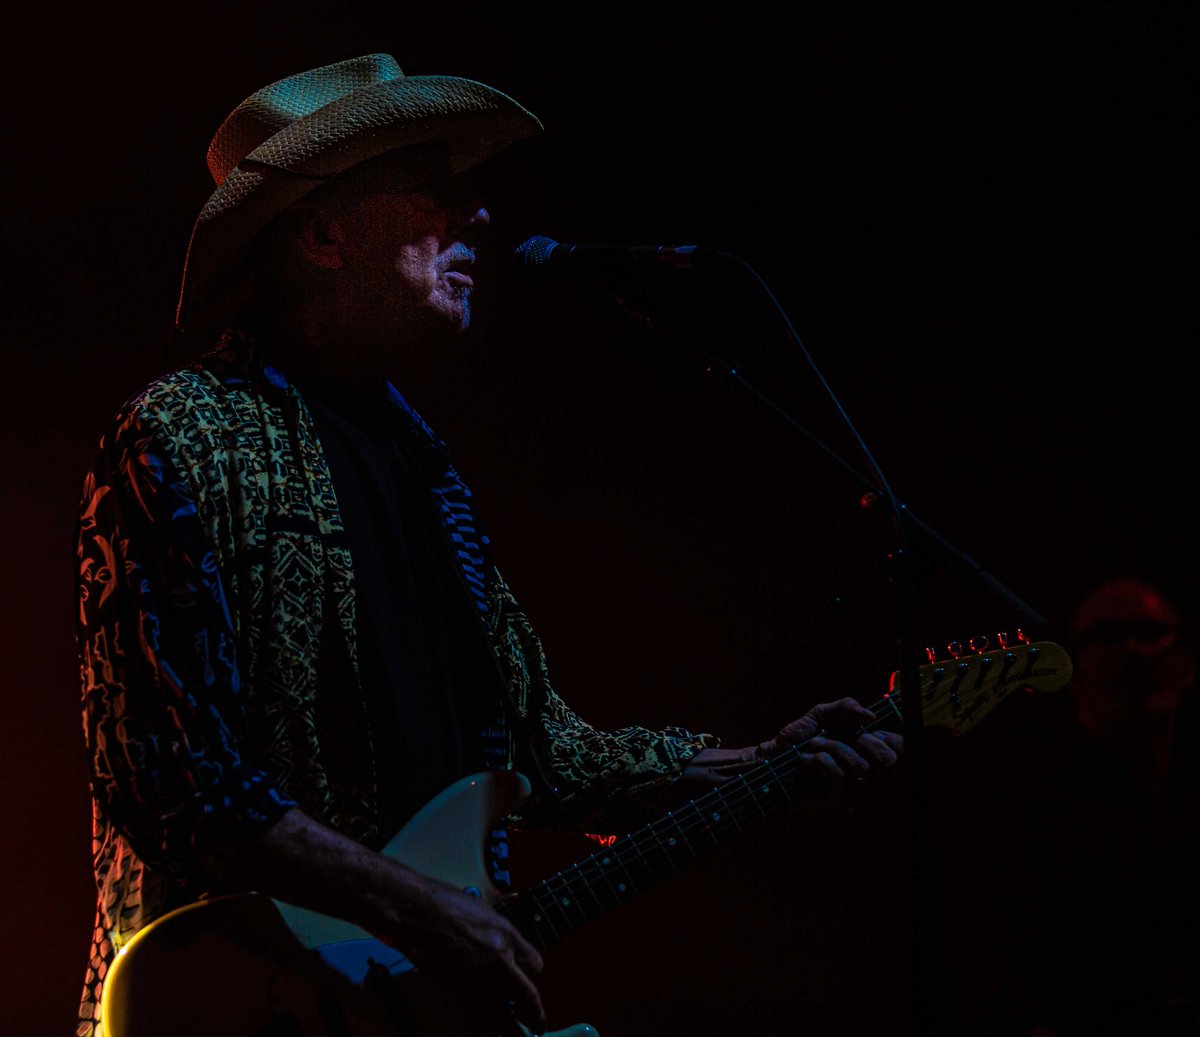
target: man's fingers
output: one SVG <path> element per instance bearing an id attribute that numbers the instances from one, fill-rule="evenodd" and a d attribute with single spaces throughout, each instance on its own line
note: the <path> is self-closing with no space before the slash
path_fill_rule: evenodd
<path id="1" fill-rule="evenodd" d="M 526 1026 L 536 1035 L 544 1032 L 545 1024 L 544 1010 L 540 994 L 531 976 L 542 972 L 543 962 L 538 951 L 513 928 L 511 945 L 501 959 L 506 973 L 502 979 L 508 1000 L 507 1007 L 511 1016 Z"/>
<path id="2" fill-rule="evenodd" d="M 902 743 L 901 736 L 886 732 L 865 732 L 856 741 L 856 745 L 860 752 L 872 762 L 880 766 L 887 767 L 895 765 L 898 761 L 898 750 Z M 893 739 L 897 740 L 894 747 L 892 743 Z"/>
<path id="3" fill-rule="evenodd" d="M 869 764 L 857 751 L 848 744 L 822 736 L 812 738 L 810 745 L 820 754 L 827 754 L 832 757 L 843 774 L 853 774 L 864 773 L 869 770 Z"/>
<path id="4" fill-rule="evenodd" d="M 846 697 L 835 701 L 814 706 L 810 713 L 820 721 L 822 727 L 839 726 L 858 727 L 865 723 L 874 722 L 876 718 L 873 712 L 860 704 L 857 700 L 851 697 Z"/>
<path id="5" fill-rule="evenodd" d="M 542 1034 L 545 1029 L 545 1015 L 539 992 L 530 979 L 518 969 L 514 969 L 513 997 L 509 1003 L 514 1017 L 529 1028 L 535 1034 Z"/>
<path id="6" fill-rule="evenodd" d="M 539 975 L 543 971 L 544 963 L 541 955 L 530 943 L 518 934 L 514 944 L 514 957 L 517 965 L 526 973 L 532 975 Z"/>
<path id="7" fill-rule="evenodd" d="M 814 754 L 804 753 L 800 754 L 800 759 L 810 767 L 820 772 L 831 781 L 840 782 L 845 780 L 845 774 L 829 752 L 819 752 Z"/>

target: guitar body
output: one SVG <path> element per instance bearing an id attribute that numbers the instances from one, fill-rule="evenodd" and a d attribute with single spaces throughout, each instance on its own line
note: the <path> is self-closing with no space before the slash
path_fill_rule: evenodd
<path id="1" fill-rule="evenodd" d="M 402 954 L 349 923 L 251 893 L 210 899 L 173 911 L 140 931 L 119 954 L 107 978 L 101 1005 L 106 1037 L 276 1037 L 480 1037 L 458 1005 L 422 977 Z M 422 873 L 452 884 L 495 905 L 501 899 L 488 877 L 483 853 L 487 832 L 529 796 L 529 781 L 517 772 L 495 771 L 463 778 L 430 801 L 382 851 Z M 578 1024 L 547 1037 L 597 1037 L 593 1027 Z"/>

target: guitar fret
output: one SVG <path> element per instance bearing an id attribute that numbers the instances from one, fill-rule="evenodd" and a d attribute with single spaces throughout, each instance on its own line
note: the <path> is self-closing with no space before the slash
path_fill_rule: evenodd
<path id="1" fill-rule="evenodd" d="M 618 889 L 624 896 L 628 890 L 621 888 L 627 886 L 630 894 L 640 892 L 625 858 L 621 851 L 621 843 L 630 841 L 630 836 L 613 846 L 611 850 L 611 856 L 615 861 L 626 881 L 618 883 Z"/>
<path id="2" fill-rule="evenodd" d="M 614 862 L 614 854 L 608 854 L 596 860 L 596 865 L 604 879 L 607 886 L 613 897 L 614 907 L 623 903 L 637 890 L 630 890 L 628 882 L 614 881 L 612 873 L 617 867 L 625 871 L 618 857 Z"/>
<path id="3" fill-rule="evenodd" d="M 673 812 L 667 814 L 666 820 L 673 824 L 684 844 L 690 853 L 693 860 L 698 858 L 698 854 L 691 842 L 678 818 L 677 818 Z"/>
<path id="4" fill-rule="evenodd" d="M 554 896 L 554 891 L 549 887 L 553 879 L 548 879 L 536 888 L 542 915 L 546 920 L 556 940 L 562 940 L 564 934 L 558 931 L 558 925 L 554 924 L 551 918 L 552 909 L 558 912 L 566 926 L 564 933 L 569 933 L 572 929 L 571 920 L 558 902 L 558 898 Z"/>
<path id="5" fill-rule="evenodd" d="M 547 937 L 544 928 L 546 921 L 539 907 L 533 890 L 498 904 L 497 911 L 509 919 L 539 950 L 548 948 L 557 938 L 551 927 L 551 936 Z"/>
<path id="6" fill-rule="evenodd" d="M 526 934 L 535 938 L 531 940 L 540 950 L 549 947 L 559 939 L 553 929 L 538 911 L 529 911 L 529 930 Z M 546 935 L 543 926 L 550 931 L 550 936 Z M 536 903 L 532 906 L 536 909 Z"/>
<path id="7" fill-rule="evenodd" d="M 603 914 L 606 909 L 588 878 L 584 874 L 580 864 L 576 862 L 573 866 L 576 873 L 577 881 L 577 885 L 581 885 L 585 887 L 595 902 L 598 909 L 598 914 Z"/>
<path id="8" fill-rule="evenodd" d="M 724 807 L 723 799 L 715 788 L 698 800 L 693 800 L 688 806 L 694 813 L 698 823 L 695 829 L 697 833 L 703 832 L 712 843 L 713 848 L 722 845 L 724 832 L 728 826 L 728 809 Z"/>
<path id="9" fill-rule="evenodd" d="M 759 802 L 754 789 L 746 780 L 744 776 L 739 776 L 728 782 L 724 788 L 725 798 L 734 797 L 735 812 L 740 813 L 741 823 L 752 823 L 765 815 L 765 811 Z"/>
<path id="10" fill-rule="evenodd" d="M 736 816 L 736 810 L 728 801 L 722 790 L 723 787 L 719 787 L 713 789 L 714 794 L 719 798 L 724 809 L 723 813 L 719 817 L 714 813 L 714 820 L 725 822 L 726 828 L 731 821 L 739 832 L 743 829 Z"/>
<path id="11" fill-rule="evenodd" d="M 712 811 L 694 799 L 688 805 L 697 822 L 693 830 L 696 834 L 703 833 L 711 843 L 714 848 L 721 845 L 721 841 L 717 836 L 711 816 Z M 701 798 L 707 800 L 711 798 L 711 794 Z"/>
<path id="12" fill-rule="evenodd" d="M 770 787 L 766 786 L 758 788 L 752 786 L 745 776 L 734 779 L 730 784 L 739 784 L 738 794 L 747 797 L 757 811 L 759 817 L 766 817 L 767 813 L 759 799 L 760 793 L 765 795 Z M 753 815 L 749 820 L 754 820 Z"/>
<path id="13" fill-rule="evenodd" d="M 545 900 L 542 896 L 544 889 L 539 885 L 528 891 L 533 898 L 533 910 L 530 914 L 534 925 L 540 930 L 543 925 L 550 930 L 555 942 L 563 939 L 546 908 Z"/>
<path id="14" fill-rule="evenodd" d="M 645 880 L 644 885 L 649 885 L 657 881 L 660 876 L 656 875 L 651 864 L 652 858 L 648 858 L 646 854 L 638 843 L 633 834 L 629 834 L 625 840 L 637 855 L 637 863 L 645 874 Z"/>
<path id="15" fill-rule="evenodd" d="M 642 830 L 654 839 L 654 844 L 642 851 L 642 856 L 647 865 L 647 869 L 653 873 L 651 862 L 657 859 L 665 859 L 668 866 L 668 875 L 672 869 L 670 859 L 662 839 L 654 829 L 654 825 L 652 824 Z"/>
<path id="16" fill-rule="evenodd" d="M 680 825 L 672 813 L 667 814 L 649 827 L 659 844 L 672 870 L 676 870 L 682 865 L 695 859 L 696 855 Z M 669 826 L 673 829 L 673 833 L 661 834 L 657 830 L 659 826 Z M 683 850 L 687 851 L 688 857 L 681 856 Z"/>
<path id="17" fill-rule="evenodd" d="M 553 898 L 554 902 L 567 924 L 567 932 L 572 931 L 590 920 L 587 914 L 563 873 L 559 872 L 544 884 L 546 888 Z M 572 918 L 572 911 L 578 914 L 578 919 Z"/>
<path id="18" fill-rule="evenodd" d="M 770 772 L 771 778 L 774 782 L 776 787 L 783 793 L 788 802 L 792 802 L 793 799 L 785 781 L 781 779 L 771 759 L 767 757 L 764 761 L 765 769 Z M 770 784 L 764 784 L 760 790 L 766 794 Z M 791 755 L 799 755 L 793 752 Z"/>

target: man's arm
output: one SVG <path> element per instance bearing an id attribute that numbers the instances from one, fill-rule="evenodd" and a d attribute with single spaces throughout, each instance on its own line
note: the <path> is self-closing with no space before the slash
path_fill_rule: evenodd
<path id="1" fill-rule="evenodd" d="M 125 413 L 104 438 L 97 458 L 85 481 L 78 531 L 79 611 L 77 625 L 86 736 L 90 753 L 92 790 L 100 811 L 128 840 L 137 854 L 149 867 L 180 882 L 203 882 L 196 872 L 196 848 L 213 834 L 245 836 L 270 825 L 294 805 L 267 773 L 245 758 L 236 736 L 245 707 L 234 626 L 215 555 L 203 531 L 188 486 L 135 413 Z"/>
<path id="2" fill-rule="evenodd" d="M 318 912 L 350 921 L 401 950 L 428 976 L 454 989 L 480 1008 L 484 1023 L 511 1029 L 514 1016 L 539 1034 L 544 1028 L 544 1011 L 534 979 L 542 970 L 542 958 L 507 919 L 487 905 L 452 886 L 416 872 L 396 860 L 381 855 L 323 825 L 294 808 L 251 839 L 237 842 L 211 841 L 199 854 L 205 871 L 227 888 L 257 891 Z"/>
<path id="3" fill-rule="evenodd" d="M 153 433 L 129 413 L 108 434 L 85 485 L 79 528 L 80 605 L 78 635 L 93 791 L 100 808 L 150 867 L 187 885 L 194 895 L 209 889 L 255 891 L 353 922 L 400 948 L 430 976 L 469 991 L 490 1025 L 515 1032 L 514 1015 L 535 1029 L 543 1027 L 542 1008 L 533 978 L 542 966 L 538 954 L 503 917 L 462 892 L 374 852 L 309 817 L 277 787 L 270 774 L 245 757 L 237 737 L 246 693 L 238 667 L 234 628 L 218 569 L 186 481 L 157 446 Z"/>

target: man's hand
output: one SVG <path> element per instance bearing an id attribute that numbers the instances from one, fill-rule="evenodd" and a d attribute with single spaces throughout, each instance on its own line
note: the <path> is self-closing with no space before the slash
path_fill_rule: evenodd
<path id="1" fill-rule="evenodd" d="M 898 762 L 904 741 L 900 734 L 884 731 L 867 731 L 865 726 L 877 723 L 875 715 L 851 697 L 833 702 L 818 704 L 803 716 L 785 726 L 774 738 L 754 746 L 738 749 L 705 749 L 692 758 L 682 776 L 684 784 L 717 785 L 794 745 L 810 742 L 799 756 L 802 767 L 839 784 L 849 778 L 863 780 L 874 771 L 892 767 Z"/>
<path id="2" fill-rule="evenodd" d="M 419 873 L 396 860 L 381 855 L 321 824 L 294 808 L 252 840 L 206 846 L 203 859 L 206 869 L 230 890 L 256 890 L 303 907 L 354 922 L 383 941 L 400 949 L 432 982 L 450 995 L 450 1008 L 469 1018 L 471 1032 L 486 1037 L 514 1037 L 524 1034 L 520 1022 L 537 1034 L 544 1030 L 544 1012 L 534 979 L 543 967 L 541 957 L 510 922 L 485 903 L 444 882 Z"/>
<path id="3" fill-rule="evenodd" d="M 806 751 L 799 755 L 805 765 L 839 783 L 849 777 L 864 778 L 874 770 L 891 767 L 897 763 L 903 747 L 902 734 L 880 730 L 867 732 L 866 727 L 877 722 L 875 715 L 852 698 L 847 697 L 835 702 L 818 704 L 802 717 L 786 726 L 771 740 L 756 747 L 757 759 L 766 759 L 791 746 L 811 739 Z"/>
<path id="4" fill-rule="evenodd" d="M 505 918 L 483 902 L 437 880 L 423 880 L 420 893 L 409 900 L 399 925 L 398 939 L 386 933 L 377 934 L 401 947 L 421 972 L 456 995 L 459 1007 L 471 1017 L 480 1034 L 519 1035 L 524 1033 L 517 1024 L 522 1023 L 538 1034 L 545 1029 L 544 1009 L 534 979 L 544 968 L 540 954 Z"/>

